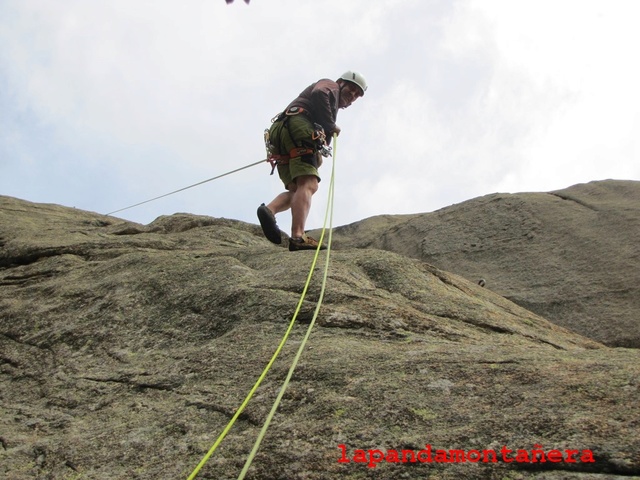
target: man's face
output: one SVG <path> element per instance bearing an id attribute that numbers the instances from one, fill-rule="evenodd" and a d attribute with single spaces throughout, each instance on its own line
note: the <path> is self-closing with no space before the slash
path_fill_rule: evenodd
<path id="1" fill-rule="evenodd" d="M 361 89 L 355 84 L 351 82 L 344 82 L 341 89 L 340 96 L 339 104 L 339 108 L 346 108 L 352 104 L 355 100 L 361 96 Z"/>

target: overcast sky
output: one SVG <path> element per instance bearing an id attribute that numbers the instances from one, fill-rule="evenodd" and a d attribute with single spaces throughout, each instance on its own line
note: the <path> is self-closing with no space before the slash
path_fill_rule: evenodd
<path id="1" fill-rule="evenodd" d="M 338 114 L 342 132 L 337 142 L 334 226 L 343 225 L 376 215 L 427 212 L 482 195 L 497 192 L 547 191 L 607 178 L 640 180 L 640 63 L 638 59 L 640 2 L 629 0 L 252 0 L 250 6 L 239 0 L 228 6 L 223 0 L 0 0 L 0 195 L 107 213 L 264 159 L 263 131 L 273 117 L 309 84 L 321 78 L 336 78 L 348 68 L 362 72 L 370 86 L 365 96 Z M 161 215 L 185 212 L 257 222 L 254 210 L 283 190 L 279 180 L 265 163 L 180 193 L 119 213 L 115 216 L 146 224 Z M 330 177 L 330 163 L 325 163 L 307 228 L 322 226 Z M 289 231 L 289 213 L 279 215 L 280 228 Z"/>

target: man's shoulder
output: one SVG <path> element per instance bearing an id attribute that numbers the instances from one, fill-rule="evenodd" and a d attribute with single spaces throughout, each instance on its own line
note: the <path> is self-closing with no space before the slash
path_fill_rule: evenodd
<path id="1" fill-rule="evenodd" d="M 334 89 L 338 88 L 338 84 L 336 81 L 326 78 L 317 81 L 314 85 L 314 89 Z"/>

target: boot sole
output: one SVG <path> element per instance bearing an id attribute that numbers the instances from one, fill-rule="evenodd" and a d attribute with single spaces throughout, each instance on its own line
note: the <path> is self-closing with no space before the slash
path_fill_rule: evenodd
<path id="1" fill-rule="evenodd" d="M 261 227 L 266 238 L 270 241 L 275 244 L 281 244 L 281 232 L 277 225 L 275 219 L 270 211 L 265 205 L 261 205 L 257 210 L 257 214 Z"/>

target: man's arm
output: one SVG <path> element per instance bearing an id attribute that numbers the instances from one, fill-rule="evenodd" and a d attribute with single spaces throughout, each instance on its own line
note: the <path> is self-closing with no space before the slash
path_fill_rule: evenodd
<path id="1" fill-rule="evenodd" d="M 325 129 L 327 136 L 332 136 L 334 132 L 339 133 L 340 130 L 335 123 L 337 117 L 339 94 L 339 87 L 337 83 L 330 80 L 320 80 L 315 85 L 311 93 L 311 101 L 313 105 L 313 109 L 315 114 L 315 121 L 321 124 Z"/>

